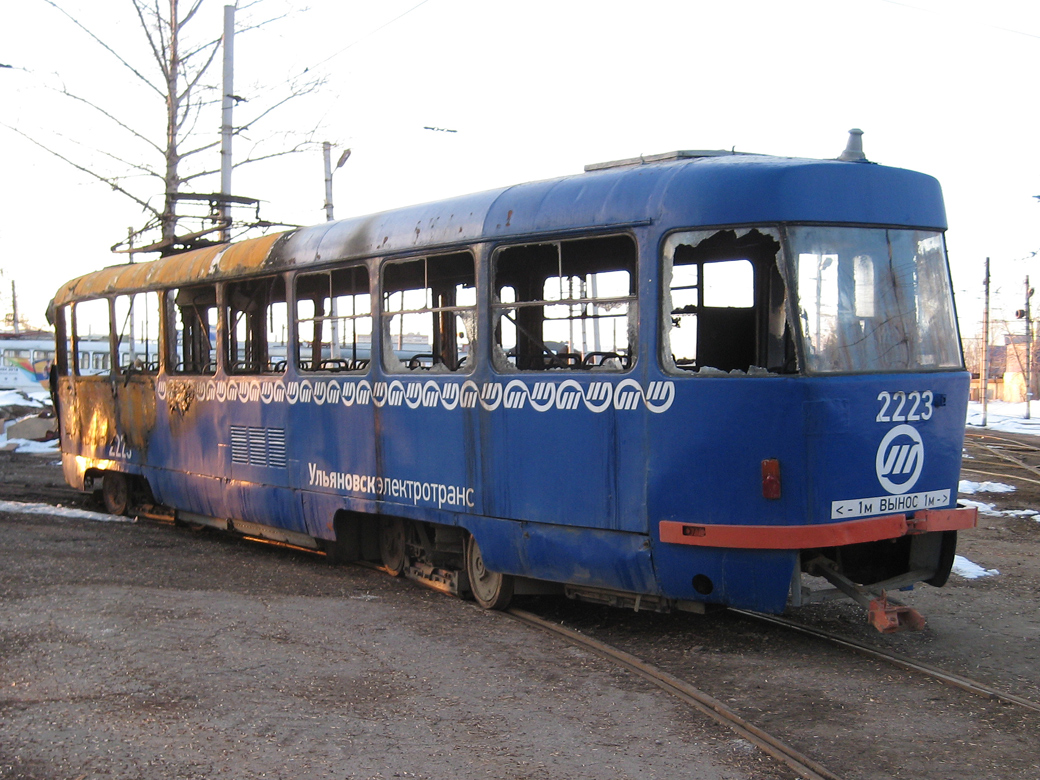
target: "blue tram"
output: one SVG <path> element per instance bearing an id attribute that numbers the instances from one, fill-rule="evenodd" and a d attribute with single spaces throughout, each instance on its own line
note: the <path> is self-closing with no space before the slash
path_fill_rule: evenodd
<path id="1" fill-rule="evenodd" d="M 172 506 L 178 519 L 323 551 L 336 560 L 374 560 L 389 570 L 502 609 L 515 593 L 562 591 L 573 597 L 660 611 L 724 605 L 771 612 L 844 593 L 864 604 L 882 631 L 920 623 L 919 617 L 884 594 L 922 581 L 941 587 L 951 570 L 958 530 L 975 526 L 975 510 L 955 507 L 968 391 L 944 246 L 945 213 L 939 184 L 927 175 L 868 163 L 852 144 L 837 161 L 714 152 L 682 152 L 586 167 L 583 174 L 345 220 L 87 274 L 62 286 L 50 307 L 57 334 L 56 388 L 65 476 L 73 487 L 100 490 L 110 511 L 125 512 L 134 503 Z M 137 311 L 159 324 L 158 362 L 113 359 L 111 372 L 97 374 L 80 365 L 77 343 L 107 326 L 113 357 L 119 354 Z"/>

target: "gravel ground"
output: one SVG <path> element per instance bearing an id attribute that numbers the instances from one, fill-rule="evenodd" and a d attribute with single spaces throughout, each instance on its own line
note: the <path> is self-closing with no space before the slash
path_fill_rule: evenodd
<path id="1" fill-rule="evenodd" d="M 776 776 L 751 746 L 700 720 L 662 694 L 599 660 L 510 620 L 375 571 L 352 567 L 329 567 L 320 557 L 178 528 L 4 513 L 0 523 L 0 777 L 38 780 L 102 778 L 433 778 L 739 778 Z M 46 500 L 54 460 L 0 453 L 3 484 L 41 486 L 37 499 Z"/>

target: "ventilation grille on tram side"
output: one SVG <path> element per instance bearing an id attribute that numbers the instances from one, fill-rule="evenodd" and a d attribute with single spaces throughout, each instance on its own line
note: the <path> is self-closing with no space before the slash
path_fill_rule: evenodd
<path id="1" fill-rule="evenodd" d="M 246 465 L 275 468 L 287 468 L 285 437 L 285 429 L 241 426 L 231 426 L 231 463 Z"/>

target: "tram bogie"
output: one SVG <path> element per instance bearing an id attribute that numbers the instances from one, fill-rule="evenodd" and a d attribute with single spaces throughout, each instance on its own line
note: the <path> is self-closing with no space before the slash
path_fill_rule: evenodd
<path id="1" fill-rule="evenodd" d="M 63 465 L 69 483 L 82 488 L 93 475 L 126 474 L 185 520 L 370 563 L 499 609 L 515 594 L 548 591 L 641 609 L 702 609 L 726 605 L 773 612 L 840 592 L 868 605 L 876 625 L 900 620 L 884 591 L 923 582 L 941 586 L 951 567 L 957 531 L 975 525 L 975 512 L 955 507 L 967 393 L 943 238 L 945 216 L 938 184 L 928 176 L 861 162 L 796 160 L 753 155 L 682 153 L 331 224 L 89 274 L 62 287 L 54 302 Z M 160 328 L 154 360 L 93 374 L 76 350 L 89 333 L 108 329 L 113 355 L 124 343 L 128 317 L 101 325 L 90 318 L 141 310 Z M 807 588 L 810 574 L 830 581 L 831 591 Z M 111 501 L 119 509 L 119 478 L 114 478 Z"/>

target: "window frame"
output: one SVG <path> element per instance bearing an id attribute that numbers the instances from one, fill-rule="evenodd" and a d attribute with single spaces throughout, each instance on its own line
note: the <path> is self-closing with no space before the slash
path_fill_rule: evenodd
<path id="1" fill-rule="evenodd" d="M 657 259 L 659 277 L 659 362 L 665 373 L 674 376 L 697 377 L 746 376 L 790 376 L 799 373 L 801 360 L 796 329 L 792 327 L 793 317 L 791 288 L 786 268 L 786 241 L 783 225 L 776 223 L 754 223 L 740 225 L 683 227 L 670 230 L 662 237 Z M 748 312 L 745 327 L 753 341 L 745 350 L 752 354 L 747 366 L 720 367 L 706 364 L 715 356 L 709 352 L 703 363 L 698 357 L 701 345 L 702 314 L 718 312 L 722 321 L 721 311 L 729 311 L 739 320 L 739 312 Z M 714 307 L 704 300 L 705 280 L 704 268 L 713 264 L 746 260 L 752 267 L 752 306 Z M 697 303 L 693 311 L 679 313 L 673 307 L 672 286 L 675 250 L 686 245 L 694 255 L 706 255 L 681 265 L 697 265 Z M 677 314 L 696 314 L 698 330 L 694 360 L 688 367 L 677 361 L 672 349 L 672 334 Z M 679 242 L 683 236 L 701 236 L 693 243 Z M 774 357 L 780 359 L 776 365 L 760 365 L 757 361 L 769 364 Z M 770 239 L 776 245 L 773 253 L 768 252 Z M 747 241 L 753 232 L 760 235 Z M 717 321 L 713 327 L 721 329 Z"/>
<path id="2" fill-rule="evenodd" d="M 223 293 L 218 284 L 212 283 L 164 288 L 162 294 L 163 328 L 161 328 L 163 343 L 163 359 L 168 374 L 179 376 L 216 376 L 222 356 L 220 331 L 224 328 L 222 308 Z M 208 359 L 201 367 L 196 366 L 198 356 L 192 359 L 193 369 L 187 371 L 188 357 L 183 353 L 178 361 L 177 347 L 183 347 L 185 338 L 183 311 L 188 305 L 197 311 L 199 307 L 193 302 L 184 306 L 176 301 L 183 293 L 201 293 L 213 291 L 213 303 L 204 305 L 207 312 L 215 312 L 217 322 L 205 321 Z M 196 323 L 192 323 L 191 337 L 192 352 L 200 350 L 202 342 Z M 181 314 L 182 329 L 176 328 L 178 315 Z"/>
<path id="3" fill-rule="evenodd" d="M 420 370 L 431 374 L 466 375 L 473 373 L 479 352 L 480 286 L 478 255 L 476 248 L 467 246 L 459 249 L 397 257 L 384 258 L 379 264 L 378 279 L 378 303 L 377 310 L 381 341 L 381 366 L 387 374 L 407 374 Z M 446 267 L 450 260 L 468 258 L 471 274 L 459 278 L 471 280 L 472 286 L 456 283 L 453 289 L 447 285 L 442 289 L 456 295 L 459 288 L 473 290 L 472 304 L 458 304 L 456 296 L 451 303 L 439 304 L 434 300 L 436 288 L 431 280 L 430 263 L 444 262 Z M 398 346 L 395 350 L 392 326 L 394 317 L 401 316 L 403 325 L 405 316 L 431 316 L 429 351 L 416 353 L 404 360 L 398 351 L 404 351 L 403 333 L 399 333 Z M 423 262 L 424 286 L 388 290 L 387 280 L 388 268 Z M 405 308 L 405 293 L 422 291 L 426 294 L 425 305 L 418 308 Z M 458 338 L 460 325 L 466 329 L 465 333 L 467 349 L 460 353 Z M 392 309 L 387 305 L 393 294 L 401 294 L 401 307 Z M 456 364 L 454 368 L 443 360 L 449 350 L 455 354 Z M 443 280 L 451 283 L 450 267 Z M 468 315 L 469 324 L 467 328 L 464 315 Z M 447 317 L 452 317 L 450 329 Z"/>
<path id="4" fill-rule="evenodd" d="M 496 244 L 489 254 L 490 295 L 488 303 L 492 363 L 498 372 L 540 374 L 550 370 L 570 370 L 578 373 L 592 369 L 623 375 L 634 370 L 638 361 L 640 334 L 639 310 L 641 285 L 639 243 L 633 232 L 611 231 L 584 233 L 577 235 L 530 237 L 526 240 Z M 566 274 L 564 266 L 578 261 L 565 257 L 564 247 L 610 240 L 630 243 L 629 268 L 618 262 L 614 268 L 586 272 L 585 277 L 608 273 L 624 272 L 628 274 L 628 295 L 616 296 L 586 294 L 573 298 L 549 298 L 544 291 L 551 279 L 580 278 L 575 274 Z M 567 350 L 553 353 L 545 337 L 545 323 L 609 319 L 615 317 L 624 320 L 626 345 L 624 351 L 593 349 L 577 353 Z M 555 247 L 556 274 L 550 274 L 540 281 L 540 298 L 520 301 L 500 301 L 501 291 L 508 287 L 515 291 L 516 285 L 509 281 L 499 284 L 502 256 L 511 250 Z M 541 345 L 543 360 L 548 356 L 545 367 L 516 367 L 517 355 L 509 355 L 502 345 L 501 322 L 507 310 L 532 309 L 543 309 L 537 330 L 542 337 L 528 332 L 527 339 L 534 346 Z M 553 317 L 545 315 L 545 310 L 557 306 L 602 308 L 623 303 L 628 307 L 624 315 L 608 315 L 600 314 Z M 514 319 L 513 328 L 524 329 Z"/>
<path id="5" fill-rule="evenodd" d="M 346 262 L 330 267 L 301 270 L 294 274 L 291 281 L 291 309 L 288 314 L 293 334 L 290 361 L 298 372 L 310 375 L 323 376 L 342 373 L 353 375 L 363 375 L 369 373 L 375 340 L 375 330 L 376 314 L 373 300 L 375 296 L 369 264 L 364 260 Z M 320 315 L 315 310 L 309 318 L 300 318 L 300 301 L 314 299 L 300 294 L 300 283 L 309 277 L 317 277 L 327 274 L 329 281 L 329 294 L 324 300 L 329 302 L 329 311 Z M 314 339 L 313 330 L 310 340 L 304 339 L 303 324 L 321 322 L 320 336 L 322 351 L 324 351 L 326 322 L 333 326 L 329 335 L 329 358 L 322 356 L 318 369 L 313 366 Z M 357 274 L 364 279 L 364 292 L 353 292 L 342 295 L 334 295 L 335 285 L 333 280 L 334 274 Z M 355 300 L 366 295 L 370 298 L 367 312 L 355 308 L 353 314 L 333 313 L 333 303 L 341 298 L 349 297 Z M 356 323 L 367 318 L 370 325 L 368 357 L 359 358 Z M 338 332 L 337 324 L 341 324 L 346 319 L 353 323 L 351 330 L 355 338 L 351 345 L 334 344 L 333 334 Z M 354 355 L 349 358 L 334 354 L 345 346 L 353 346 Z M 302 355 L 305 346 L 311 350 L 310 366 L 305 366 Z M 322 368 L 327 362 L 329 367 Z"/>

